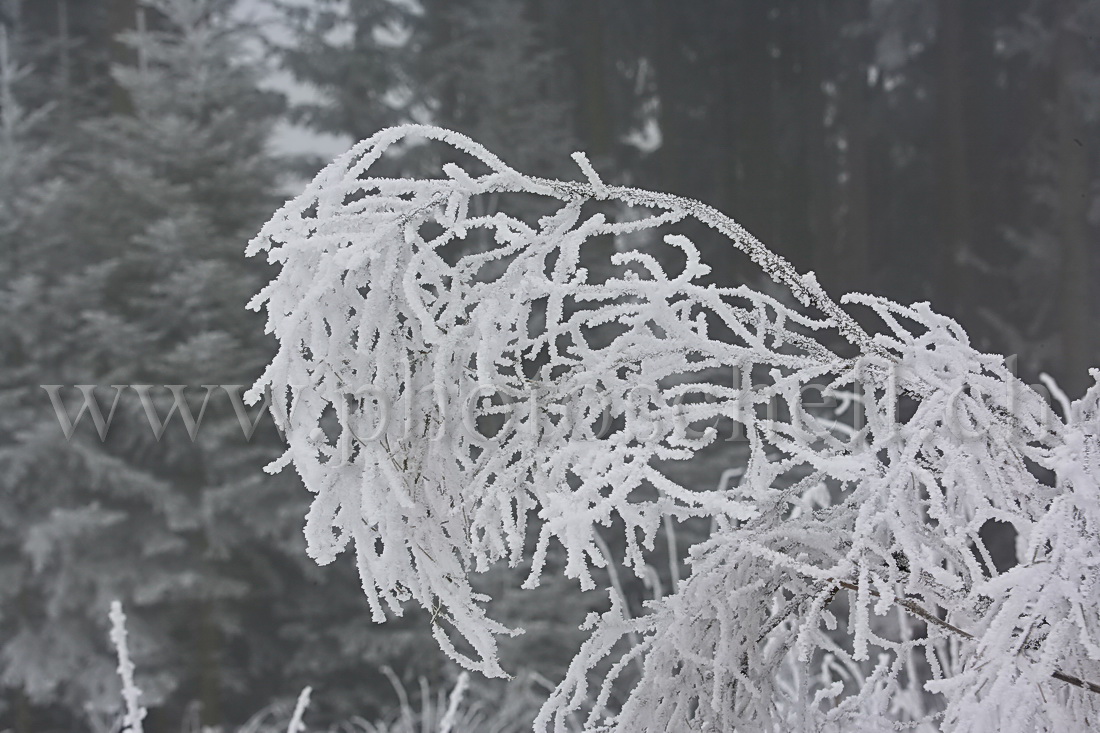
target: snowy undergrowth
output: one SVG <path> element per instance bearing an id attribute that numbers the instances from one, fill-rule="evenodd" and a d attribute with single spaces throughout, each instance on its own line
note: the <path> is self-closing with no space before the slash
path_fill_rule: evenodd
<path id="1" fill-rule="evenodd" d="M 323 564 L 351 545 L 376 622 L 413 601 L 430 610 L 438 644 L 468 669 L 502 677 L 496 639 L 514 632 L 488 617 L 470 575 L 497 562 L 520 563 L 531 532 L 536 546 L 527 586 L 538 586 L 552 542 L 561 544 L 565 573 L 589 589 L 595 569 L 617 563 L 642 576 L 662 522 L 709 519 L 715 531 L 690 551 L 691 574 L 637 618 L 613 592 L 610 611 L 589 618 L 590 637 L 542 711 L 538 726 L 559 731 L 581 710 L 591 730 L 896 730 L 996 731 L 1081 730 L 1100 720 L 1100 505 L 1099 387 L 1055 415 L 1045 400 L 1011 373 L 1002 358 L 977 352 L 957 324 L 923 304 L 908 306 L 854 293 L 837 302 L 721 212 L 688 199 L 605 184 L 579 154 L 584 181 L 551 181 L 517 172 L 468 138 L 432 127 L 385 129 L 338 158 L 266 225 L 248 248 L 279 266 L 279 273 L 251 304 L 265 309 L 280 350 L 250 395 L 256 401 L 269 390 L 290 448 L 271 470 L 293 465 L 315 496 L 305 527 L 310 555 Z M 711 425 L 721 418 L 741 426 L 748 447 L 737 479 L 711 491 L 677 484 L 660 467 L 690 459 L 717 439 Z M 786 295 L 708 284 L 696 244 L 675 227 L 693 219 L 744 252 Z M 392 179 L 374 173 L 386 156 L 406 152 L 427 139 L 454 148 L 440 178 Z M 1015 533 L 1016 563 L 998 570 L 982 532 L 993 521 Z M 860 418 L 827 420 L 804 403 L 808 387 Z M 624 550 L 613 557 L 596 533 L 612 529 Z M 708 376 L 733 372 L 733 383 Z"/>
<path id="2" fill-rule="evenodd" d="M 517 733 L 528 728 L 533 711 L 530 699 L 537 688 L 547 684 L 536 673 L 528 673 L 509 684 L 502 694 L 492 699 L 471 690 L 469 673 L 462 671 L 449 693 L 440 690 L 434 694 L 426 679 L 419 679 L 419 702 L 413 702 L 404 684 L 389 667 L 382 669 L 393 688 L 397 712 L 390 717 L 372 720 L 357 716 L 327 728 L 328 733 Z M 135 666 L 130 655 L 125 615 L 119 601 L 113 601 L 109 615 L 111 623 L 110 639 L 118 658 L 117 670 L 121 684 L 122 712 L 103 729 L 111 733 L 143 733 L 147 711 L 141 702 L 142 693 L 135 681 Z M 313 692 L 312 687 L 305 687 L 291 707 L 276 702 L 259 711 L 237 729 L 235 733 L 306 733 L 311 729 L 306 720 Z M 197 719 L 184 719 L 179 726 L 182 733 L 219 733 L 224 729 L 201 726 Z"/>

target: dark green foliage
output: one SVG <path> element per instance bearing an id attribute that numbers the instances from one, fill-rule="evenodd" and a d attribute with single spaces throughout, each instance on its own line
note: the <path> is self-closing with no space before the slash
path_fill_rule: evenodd
<path id="1" fill-rule="evenodd" d="M 258 89 L 260 69 L 244 54 L 248 29 L 234 26 L 227 2 L 171 0 L 148 10 L 148 31 L 125 35 L 136 64 L 116 69 L 117 82 L 130 102 L 125 112 L 80 120 L 50 166 L 35 164 L 48 150 L 21 141 L 33 133 L 17 129 L 2 184 L 16 191 L 3 215 L 4 257 L 3 388 L 0 571 L 4 577 L 0 679 L 36 705 L 58 704 L 82 717 L 84 710 L 114 710 L 118 687 L 105 634 L 105 610 L 112 598 L 121 598 L 130 614 L 133 651 L 146 701 L 170 718 L 192 699 L 200 702 L 204 721 L 239 719 L 269 702 L 273 689 L 291 693 L 306 670 L 274 661 L 317 640 L 291 636 L 303 613 L 319 621 L 324 615 L 280 601 L 313 593 L 339 601 L 341 590 L 318 580 L 303 552 L 300 526 L 306 498 L 292 475 L 270 477 L 260 470 L 282 450 L 269 421 L 247 442 L 224 392 L 215 390 L 194 441 L 176 416 L 157 440 L 135 391 L 125 389 L 106 440 L 101 441 L 86 418 L 67 442 L 40 384 L 95 384 L 106 415 L 116 384 L 251 384 L 271 349 L 258 316 L 246 314 L 244 304 L 266 279 L 263 268 L 241 258 L 242 245 L 276 204 L 281 167 L 267 150 L 282 100 Z M 170 413 L 171 394 L 157 386 L 148 392 L 161 420 Z M 80 396 L 72 388 L 60 391 L 74 417 Z M 197 417 L 204 390 L 196 386 L 186 391 Z M 66 171 L 62 182 L 50 178 L 61 165 Z M 344 606 L 346 619 L 355 618 L 355 608 Z"/>

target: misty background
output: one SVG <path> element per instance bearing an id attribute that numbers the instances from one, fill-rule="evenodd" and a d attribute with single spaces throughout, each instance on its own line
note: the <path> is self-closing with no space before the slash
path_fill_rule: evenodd
<path id="1" fill-rule="evenodd" d="M 959 321 L 982 350 L 1013 356 L 1029 383 L 1048 371 L 1072 397 L 1081 395 L 1098 360 L 1096 281 L 1100 225 L 1100 0 L 157 0 L 0 0 L 0 731 L 108 730 L 119 700 L 106 612 L 114 597 L 125 605 L 151 731 L 232 725 L 312 684 L 315 720 L 385 719 L 398 705 L 388 668 L 414 698 L 452 683 L 457 671 L 438 651 L 423 611 L 374 626 L 350 556 L 320 569 L 305 554 L 301 528 L 309 497 L 291 471 L 269 477 L 261 468 L 282 451 L 270 418 L 247 440 L 225 391 L 215 394 L 194 441 L 176 417 L 159 441 L 151 433 L 144 406 L 132 391 L 122 394 L 105 440 L 87 416 L 67 440 L 42 384 L 94 384 L 106 415 L 118 384 L 190 385 L 197 415 L 204 384 L 251 385 L 275 350 L 259 316 L 243 308 L 272 272 L 242 255 L 246 243 L 273 212 L 335 154 L 386 126 L 415 120 L 461 130 L 527 174 L 579 179 L 569 153 L 583 149 L 605 180 L 698 198 L 728 214 L 835 294 L 866 291 L 904 302 L 925 301 Z M 551 575 L 536 592 L 519 592 L 524 568 L 486 573 L 493 617 L 529 630 L 503 647 L 502 660 L 517 676 L 512 684 L 477 682 L 487 700 L 507 701 L 521 718 L 559 678 L 584 637 L 577 625 L 608 601 Z M 759 282 L 761 277 L 721 237 L 696 239 L 718 283 Z M 389 162 L 402 175 L 425 174 L 431 161 L 413 155 Z M 161 417 L 172 407 L 169 390 L 151 389 Z M 648 596 L 638 581 L 625 589 L 633 605 Z M 61 389 L 74 418 L 81 393 Z M 653 564 L 668 581 L 668 558 Z"/>

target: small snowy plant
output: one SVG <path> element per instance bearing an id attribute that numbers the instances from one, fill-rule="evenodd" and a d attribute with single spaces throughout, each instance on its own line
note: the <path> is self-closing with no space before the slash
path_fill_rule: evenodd
<path id="1" fill-rule="evenodd" d="M 489 618 L 470 576 L 496 562 L 531 563 L 526 586 L 538 586 L 559 544 L 564 573 L 589 589 L 616 563 L 643 577 L 662 524 L 702 518 L 713 530 L 690 550 L 690 575 L 637 614 L 613 591 L 609 610 L 588 619 L 589 637 L 542 711 L 537 726 L 560 732 L 579 716 L 592 731 L 815 731 L 819 730 L 1072 731 L 1100 728 L 1100 386 L 1055 415 L 1041 395 L 1014 377 L 1002 358 L 975 351 L 958 325 L 922 304 L 907 306 L 856 293 L 837 301 L 727 217 L 697 201 L 603 183 L 583 155 L 575 155 L 583 181 L 548 180 L 519 173 L 462 135 L 422 125 L 383 130 L 337 159 L 268 223 L 248 248 L 281 268 L 251 305 L 265 308 L 280 349 L 250 397 L 269 395 L 289 448 L 271 471 L 292 464 L 315 497 L 305 528 L 309 554 L 323 564 L 351 545 L 376 622 L 414 602 L 430 610 L 436 640 L 461 665 L 491 676 L 507 675 L 498 662 L 497 637 L 516 632 Z M 686 232 L 729 239 L 779 287 L 717 287 Z M 727 445 L 737 480 L 713 489 L 677 482 L 674 467 L 721 443 L 714 424 L 735 423 L 744 441 Z M 378 172 L 427 142 L 442 142 L 449 153 L 440 178 L 395 179 Z M 1015 562 L 995 564 L 987 540 L 994 525 L 1015 541 Z"/>
<path id="2" fill-rule="evenodd" d="M 140 704 L 141 691 L 134 682 L 135 666 L 130 657 L 125 615 L 120 602 L 116 600 L 111 603 L 109 615 L 111 623 L 110 639 L 115 648 L 119 663 L 117 669 L 122 685 L 122 696 L 126 706 L 121 728 L 122 733 L 143 733 L 143 721 L 147 711 Z"/>

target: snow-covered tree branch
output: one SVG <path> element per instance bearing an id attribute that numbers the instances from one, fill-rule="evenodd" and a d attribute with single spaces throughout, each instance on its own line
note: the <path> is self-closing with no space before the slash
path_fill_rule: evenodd
<path id="1" fill-rule="evenodd" d="M 1057 414 L 998 357 L 978 352 L 958 325 L 924 304 L 904 306 L 870 295 L 848 294 L 839 303 L 725 215 L 696 201 L 603 183 L 583 156 L 575 156 L 585 180 L 556 182 L 519 173 L 462 135 L 426 126 L 385 129 L 338 158 L 267 224 L 249 247 L 281 268 L 252 304 L 265 309 L 280 350 L 250 396 L 269 390 L 289 447 L 272 471 L 292 464 L 315 497 L 305 525 L 309 553 L 324 564 L 351 544 L 376 622 L 413 601 L 431 610 L 438 644 L 468 668 L 502 677 L 496 638 L 516 632 L 488 618 L 470 576 L 500 561 L 519 565 L 531 538 L 535 540 L 528 587 L 539 585 L 552 542 L 564 548 L 564 573 L 590 589 L 594 570 L 616 562 L 642 576 L 663 521 L 711 520 L 711 537 L 690 549 L 690 574 L 637 617 L 613 594 L 610 610 L 589 620 L 591 635 L 543 710 L 539 725 L 558 731 L 580 710 L 593 730 L 892 730 L 894 725 L 951 731 L 1078 730 L 1100 723 L 1100 386 Z M 698 221 L 742 251 L 780 288 L 718 287 L 682 225 Z M 717 489 L 681 485 L 668 469 L 716 443 L 715 420 L 737 422 L 746 440 L 728 450 L 740 478 Z M 452 147 L 441 178 L 380 178 L 372 166 L 427 139 Z M 992 522 L 1015 534 L 1016 562 L 999 570 L 983 538 Z M 618 533 L 623 556 L 609 557 L 598 531 Z M 834 412 L 807 406 L 808 388 L 839 406 Z M 621 707 L 609 703 L 618 684 L 630 688 Z"/>

